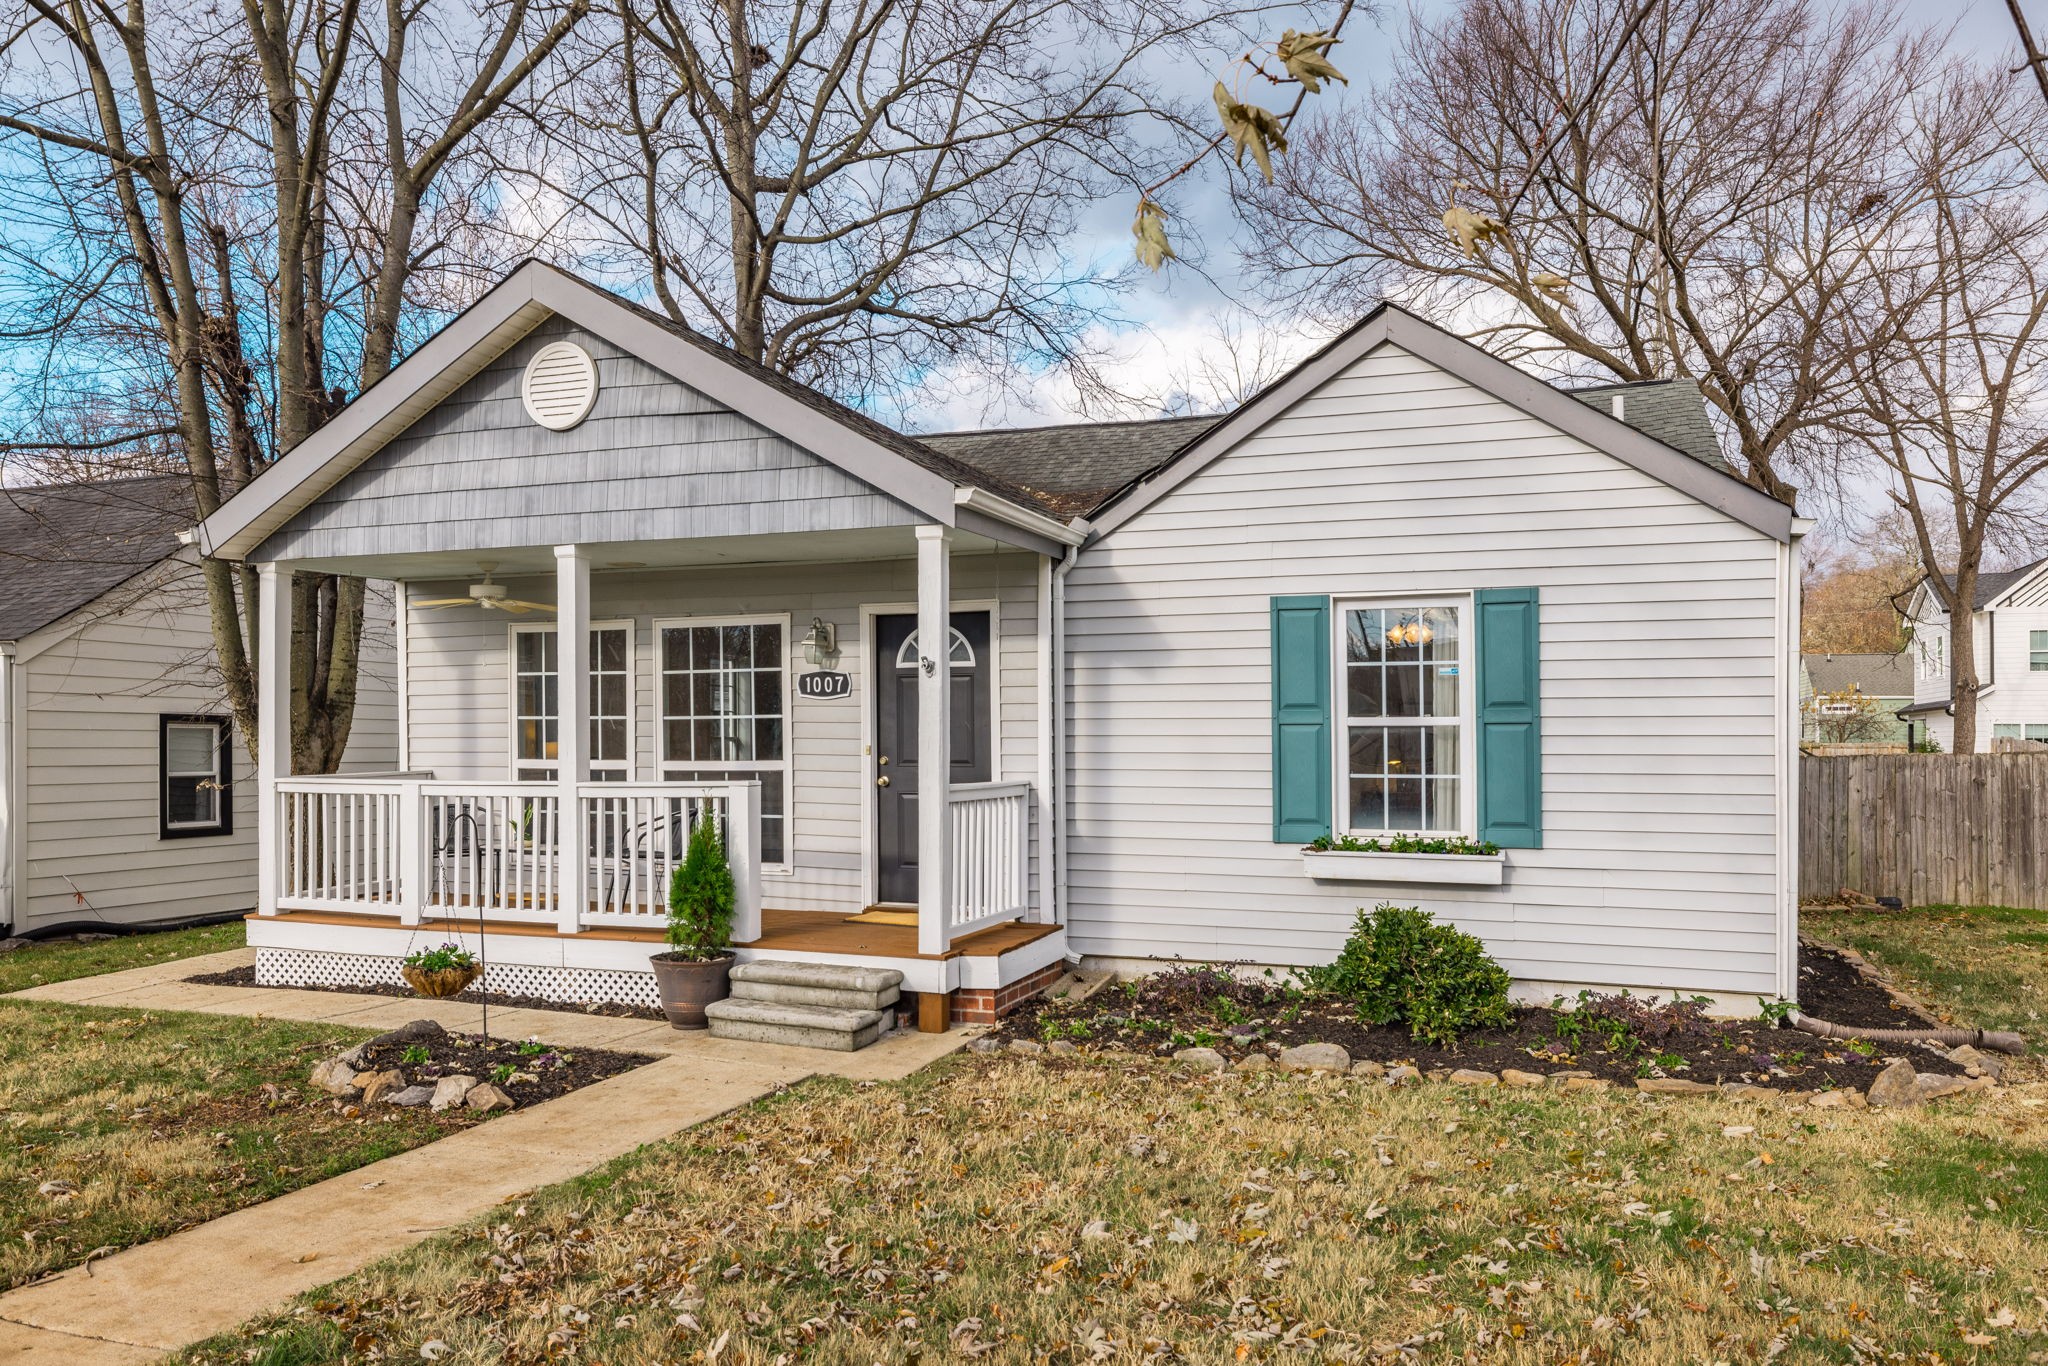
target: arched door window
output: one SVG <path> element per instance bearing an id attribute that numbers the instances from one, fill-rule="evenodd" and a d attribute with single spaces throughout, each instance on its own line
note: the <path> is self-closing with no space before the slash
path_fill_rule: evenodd
<path id="1" fill-rule="evenodd" d="M 950 631 L 950 664 L 955 669 L 973 669 L 976 665 L 976 657 L 971 645 L 961 631 L 956 627 Z M 910 669 L 915 667 L 920 656 L 918 631 L 913 630 L 900 647 L 895 662 L 897 669 Z"/>

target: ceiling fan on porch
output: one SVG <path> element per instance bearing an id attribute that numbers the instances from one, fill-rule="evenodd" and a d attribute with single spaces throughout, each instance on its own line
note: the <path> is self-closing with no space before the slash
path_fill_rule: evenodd
<path id="1" fill-rule="evenodd" d="M 442 608 L 472 605 L 519 615 L 532 611 L 554 611 L 554 605 L 512 598 L 508 596 L 508 588 L 493 581 L 494 563 L 484 563 L 479 565 L 483 575 L 483 581 L 469 585 L 468 596 L 462 597 L 420 601 L 412 605 L 422 608 Z"/>

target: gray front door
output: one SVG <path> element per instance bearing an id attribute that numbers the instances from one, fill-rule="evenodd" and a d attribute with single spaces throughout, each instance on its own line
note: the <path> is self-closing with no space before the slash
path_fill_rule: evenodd
<path id="1" fill-rule="evenodd" d="M 916 616 L 905 614 L 876 617 L 874 627 L 875 767 L 879 902 L 914 904 L 918 896 L 918 657 L 924 652 L 914 640 Z M 992 740 L 989 715 L 994 670 L 990 652 L 991 617 L 986 611 L 952 613 L 951 730 L 950 781 L 955 784 L 989 781 L 992 775 Z"/>

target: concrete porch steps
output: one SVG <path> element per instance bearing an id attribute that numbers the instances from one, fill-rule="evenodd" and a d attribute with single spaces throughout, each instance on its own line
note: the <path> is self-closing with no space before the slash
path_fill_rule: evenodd
<path id="1" fill-rule="evenodd" d="M 851 1052 L 869 1045 L 884 1033 L 890 1012 L 899 998 L 902 975 L 899 971 L 827 964 L 759 961 L 737 965 L 731 972 L 732 996 L 706 1007 L 712 1037 Z"/>

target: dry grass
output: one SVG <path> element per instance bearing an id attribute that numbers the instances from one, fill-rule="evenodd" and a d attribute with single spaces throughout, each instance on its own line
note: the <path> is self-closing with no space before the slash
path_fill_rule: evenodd
<path id="1" fill-rule="evenodd" d="M 286 1365 L 315 1361 L 855 1363 L 974 1359 L 1000 1362 L 1277 1359 L 1667 1362 L 2048 1360 L 2048 1093 L 2032 1087 L 1908 1114 L 1787 1110 L 1774 1103 L 1381 1086 L 1361 1080 L 1198 1075 L 1148 1062 L 961 1058 L 894 1086 L 809 1083 L 377 1266 L 238 1336 L 195 1348 L 188 1360 Z"/>
<path id="2" fill-rule="evenodd" d="M 85 1260 L 93 1251 L 146 1241 L 432 1140 L 448 1130 L 452 1122 L 406 1110 L 368 1120 L 344 1119 L 327 1099 L 302 1094 L 312 1062 L 371 1033 L 332 1026 L 187 1014 L 160 1014 L 0 1000 L 0 1289 Z"/>
<path id="3" fill-rule="evenodd" d="M 1802 931 L 1815 938 L 1852 947 L 1899 979 L 1900 983 L 1960 1022 L 1977 1027 L 2016 1030 L 2026 1037 L 2036 1054 L 2048 1050 L 2048 911 L 2006 908 L 1933 906 L 1897 911 L 1802 911 Z"/>

